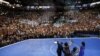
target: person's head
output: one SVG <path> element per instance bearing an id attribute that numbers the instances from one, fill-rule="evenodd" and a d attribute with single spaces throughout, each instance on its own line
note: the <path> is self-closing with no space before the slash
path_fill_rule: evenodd
<path id="1" fill-rule="evenodd" d="M 81 42 L 81 45 L 85 47 L 85 42 Z"/>
<path id="2" fill-rule="evenodd" d="M 75 52 L 77 51 L 77 47 L 74 47 L 72 51 Z"/>
<path id="3" fill-rule="evenodd" d="M 68 43 L 66 42 L 65 41 L 64 46 L 68 46 Z"/>

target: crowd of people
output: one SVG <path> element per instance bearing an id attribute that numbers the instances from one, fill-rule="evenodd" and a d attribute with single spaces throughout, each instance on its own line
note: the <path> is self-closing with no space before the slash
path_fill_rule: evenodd
<path id="1" fill-rule="evenodd" d="M 1 45 L 5 45 L 17 42 L 18 41 L 19 41 L 32 38 L 46 38 L 51 37 L 51 38 L 59 36 L 64 37 L 65 37 L 76 31 L 96 31 L 96 30 L 100 31 L 100 16 L 98 12 L 96 12 L 88 10 L 89 11 L 70 11 L 64 12 L 64 15 L 60 15 L 63 17 L 61 17 L 58 15 L 59 13 L 58 14 L 54 12 L 47 12 L 49 11 L 43 12 L 24 12 L 24 13 L 20 15 L 16 15 L 12 17 L 0 16 L 0 43 Z M 53 21 L 56 19 L 58 19 L 55 21 L 59 20 L 58 21 L 62 19 L 63 18 L 65 22 L 61 22 L 57 23 Z M 74 21 L 76 22 L 73 22 Z"/>

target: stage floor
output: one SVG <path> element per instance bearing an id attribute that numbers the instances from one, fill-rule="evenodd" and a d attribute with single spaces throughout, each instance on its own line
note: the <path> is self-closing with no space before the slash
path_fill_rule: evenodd
<path id="1" fill-rule="evenodd" d="M 30 39 L 26 40 L 13 44 L 11 44 L 11 45 L 0 48 L 0 56 L 57 56 L 56 52 L 57 46 L 57 44 L 53 42 L 57 41 L 65 43 L 63 42 L 70 42 L 70 40 L 68 39 L 62 38 L 56 39 L 58 38 L 54 38 L 52 39 Z M 70 48 L 72 50 L 73 47 L 79 47 L 81 42 L 84 41 L 86 44 L 85 55 L 83 56 L 100 56 L 100 39 L 96 38 L 75 38 L 71 40 L 73 41 L 73 42 Z"/>

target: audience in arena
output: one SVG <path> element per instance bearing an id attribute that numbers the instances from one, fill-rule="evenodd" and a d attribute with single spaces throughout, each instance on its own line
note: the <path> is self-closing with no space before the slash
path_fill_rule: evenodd
<path id="1" fill-rule="evenodd" d="M 98 29 L 99 27 L 100 25 L 100 18 L 99 16 L 98 18 L 99 13 L 94 11 L 88 10 L 84 11 L 67 11 L 63 13 L 65 14 L 60 16 L 60 11 L 58 14 L 51 11 L 47 12 L 49 11 L 44 12 L 46 11 L 40 13 L 36 12 L 24 12 L 23 14 L 19 15 L 14 15 L 13 17 L 1 16 L 0 17 L 0 44 L 6 45 L 7 44 L 15 43 L 15 42 L 27 39 L 34 38 L 45 38 L 52 37 L 56 36 L 56 37 L 60 36 L 61 37 L 65 37 L 69 35 L 75 31 L 96 31 L 96 30 L 100 31 L 100 29 Z M 96 15 L 97 13 L 98 15 Z M 55 19 L 55 23 L 54 21 Z"/>

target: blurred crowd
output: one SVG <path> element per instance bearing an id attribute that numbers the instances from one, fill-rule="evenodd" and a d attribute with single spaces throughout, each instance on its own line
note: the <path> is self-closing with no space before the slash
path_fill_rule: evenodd
<path id="1" fill-rule="evenodd" d="M 17 42 L 18 41 L 19 41 L 32 38 L 44 38 L 48 37 L 46 38 L 51 37 L 49 38 L 58 37 L 65 37 L 76 31 L 96 31 L 96 30 L 100 31 L 100 16 L 98 12 L 90 11 L 90 10 L 88 11 L 70 11 L 64 12 L 64 15 L 60 15 L 63 17 L 61 17 L 55 13 L 53 12 L 47 12 L 49 11 L 38 13 L 40 12 L 25 12 L 24 14 L 12 17 L 0 16 L 0 42 L 1 46 L 4 45 L 5 45 Z M 60 21 L 58 20 L 62 21 L 58 23 L 53 21 L 56 19 L 57 19 L 56 22 L 57 20 Z M 63 20 L 63 21 L 60 20 L 64 19 Z M 66 22 L 63 22 L 64 21 Z"/>

